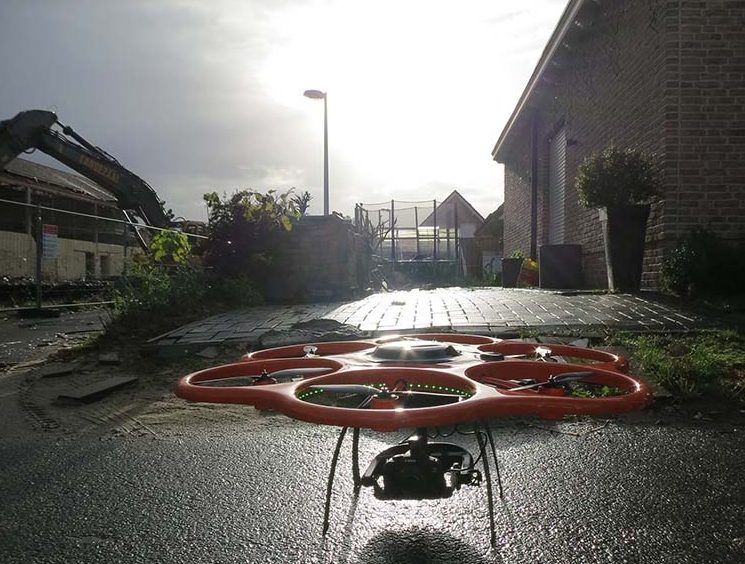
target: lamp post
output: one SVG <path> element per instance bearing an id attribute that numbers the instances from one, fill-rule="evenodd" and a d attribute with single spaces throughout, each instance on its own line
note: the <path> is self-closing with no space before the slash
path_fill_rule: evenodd
<path id="1" fill-rule="evenodd" d="M 323 99 L 324 103 L 324 182 L 324 215 L 329 215 L 329 188 L 328 165 L 328 137 L 327 114 L 327 93 L 316 90 L 306 90 L 303 95 L 312 99 Z"/>

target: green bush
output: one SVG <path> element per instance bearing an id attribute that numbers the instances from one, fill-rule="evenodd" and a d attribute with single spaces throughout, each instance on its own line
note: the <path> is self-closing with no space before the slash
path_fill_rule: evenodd
<path id="1" fill-rule="evenodd" d="M 131 267 L 130 271 L 118 281 L 114 291 L 114 310 L 120 314 L 160 314 L 168 310 L 188 310 L 201 303 L 207 292 L 208 286 L 204 274 L 198 270 L 184 266 L 170 269 L 149 264 L 139 264 Z"/>
<path id="2" fill-rule="evenodd" d="M 742 251 L 727 244 L 715 234 L 703 228 L 697 228 L 685 237 L 666 257 L 662 265 L 661 278 L 663 289 L 682 296 L 715 296 L 730 295 L 743 292 L 745 287 L 745 259 Z"/>
<path id="3" fill-rule="evenodd" d="M 154 263 L 172 265 L 185 265 L 191 255 L 191 246 L 185 233 L 167 230 L 155 232 L 150 243 L 151 259 Z"/>
<path id="4" fill-rule="evenodd" d="M 213 302 L 232 307 L 246 307 L 264 304 L 264 299 L 261 292 L 256 286 L 255 282 L 248 276 L 226 277 L 221 277 L 213 275 L 211 279 L 208 298 Z"/>
<path id="5" fill-rule="evenodd" d="M 281 194 L 273 190 L 265 194 L 249 190 L 243 190 L 222 198 L 213 192 L 203 195 L 209 212 L 208 232 L 209 238 L 204 247 L 204 264 L 217 275 L 239 280 L 248 276 L 258 287 L 263 288 L 271 278 L 277 252 L 295 223 L 306 209 L 310 196 L 306 193 L 294 197 L 292 190 Z"/>
<path id="6" fill-rule="evenodd" d="M 601 151 L 592 153 L 578 168 L 575 185 L 580 203 L 586 207 L 607 207 L 633 205 L 647 203 L 659 193 L 661 185 L 661 174 L 653 157 L 638 150 L 629 148 L 622 149 L 612 145 Z"/>

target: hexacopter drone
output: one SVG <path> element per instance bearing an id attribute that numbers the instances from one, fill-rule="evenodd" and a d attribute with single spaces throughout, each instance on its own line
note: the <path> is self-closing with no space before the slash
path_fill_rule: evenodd
<path id="1" fill-rule="evenodd" d="M 645 384 L 626 374 L 629 364 L 621 357 L 602 351 L 568 345 L 541 345 L 474 335 L 432 333 L 386 337 L 378 340 L 316 343 L 267 349 L 243 355 L 240 362 L 208 368 L 183 377 L 177 384 L 176 394 L 184 399 L 205 402 L 247 404 L 262 410 L 275 410 L 298 420 L 342 427 L 333 455 L 327 485 L 323 532 L 328 531 L 332 487 L 339 455 L 347 429 L 353 428 L 352 462 L 355 493 L 362 487 L 371 487 L 379 499 L 425 499 L 446 498 L 463 485 L 479 485 L 483 476 L 475 465 L 481 460 L 486 484 L 492 546 L 496 541 L 491 473 L 487 454 L 491 452 L 501 497 L 502 489 L 495 444 L 486 419 L 507 416 L 536 416 L 547 419 L 559 419 L 567 415 L 617 414 L 646 407 L 653 397 Z M 379 453 L 361 475 L 357 453 L 361 428 L 385 432 L 412 427 L 416 432 L 400 443 Z M 475 458 L 459 444 L 430 441 L 435 436 L 448 436 L 441 429 L 452 426 L 457 431 L 462 424 L 471 424 L 480 451 Z"/>

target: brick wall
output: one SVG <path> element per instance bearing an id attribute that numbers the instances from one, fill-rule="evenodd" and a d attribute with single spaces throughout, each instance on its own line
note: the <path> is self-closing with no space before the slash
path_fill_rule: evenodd
<path id="1" fill-rule="evenodd" d="M 280 253 L 277 270 L 279 274 L 276 281 L 267 290 L 268 297 L 274 301 L 301 303 L 341 299 L 351 297 L 364 289 L 367 274 L 364 251 L 361 239 L 355 233 L 350 222 L 333 215 L 327 216 L 306 216 L 294 227 Z"/>
<path id="2" fill-rule="evenodd" d="M 605 287 L 607 282 L 602 232 L 595 209 L 586 209 L 579 204 L 574 186 L 577 168 L 581 162 L 593 152 L 612 144 L 637 147 L 662 156 L 664 149 L 662 132 L 665 115 L 664 88 L 663 14 L 657 11 L 662 6 L 661 2 L 643 2 L 636 0 L 620 0 L 612 3 L 604 3 L 602 12 L 595 15 L 594 22 L 576 39 L 572 49 L 563 55 L 562 71 L 556 77 L 552 103 L 544 112 L 549 127 L 563 120 L 567 128 L 566 197 L 565 207 L 566 227 L 565 242 L 581 244 L 583 249 L 583 267 L 586 286 Z M 661 216 L 656 208 L 649 220 L 645 272 L 653 262 L 661 234 Z"/>
<path id="3" fill-rule="evenodd" d="M 666 229 L 673 236 L 684 233 L 697 226 L 705 227 L 732 241 L 745 241 L 745 71 L 745 2 L 738 0 L 720 0 L 698 1 L 687 0 L 671 2 L 666 25 L 667 32 L 666 47 L 668 60 L 667 97 L 670 109 L 667 130 L 668 173 L 674 180 L 668 194 L 666 220 Z"/>
<path id="4" fill-rule="evenodd" d="M 548 140 L 559 124 L 565 124 L 569 143 L 567 148 L 566 243 L 581 243 L 586 286 L 605 287 L 607 283 L 601 230 L 596 211 L 581 208 L 573 186 L 577 167 L 589 154 L 610 144 L 635 147 L 657 154 L 664 168 L 663 200 L 653 205 L 648 226 L 642 287 L 656 288 L 665 251 L 673 247 L 678 237 L 695 225 L 705 226 L 732 240 L 745 240 L 745 91 L 745 2 L 738 0 L 618 0 L 599 4 L 585 2 L 588 12 L 582 15 L 583 29 L 573 29 L 567 36 L 568 48 L 560 47 L 529 105 L 540 110 L 539 156 L 539 195 L 547 189 Z M 529 230 L 530 210 L 523 179 L 509 173 L 516 166 L 507 155 L 505 161 L 505 250 L 509 249 L 508 238 L 520 241 Z M 516 129 L 508 141 L 510 147 L 530 144 L 525 127 Z M 546 209 L 539 205 L 539 230 L 545 233 Z M 539 244 L 546 243 L 544 235 L 539 233 Z"/>
<path id="5" fill-rule="evenodd" d="M 504 237 L 503 252 L 505 257 L 509 257 L 518 248 L 528 255 L 530 248 L 530 217 L 531 195 L 530 166 L 528 159 L 524 158 L 519 161 L 513 161 L 505 163 L 504 225 Z"/>

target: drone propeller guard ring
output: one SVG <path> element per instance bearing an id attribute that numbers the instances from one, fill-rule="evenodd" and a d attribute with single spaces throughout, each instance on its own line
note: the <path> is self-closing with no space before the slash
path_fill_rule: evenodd
<path id="1" fill-rule="evenodd" d="M 241 358 L 242 361 L 296 358 L 307 358 L 306 347 L 312 347 L 316 349 L 312 356 L 326 356 L 341 355 L 360 352 L 369 349 L 375 348 L 377 343 L 374 341 L 363 341 L 331 341 L 284 346 L 265 349 L 244 354 Z"/>
<path id="2" fill-rule="evenodd" d="M 626 373 L 629 368 L 628 361 L 622 356 L 605 351 L 568 345 L 552 344 L 537 344 L 514 340 L 504 340 L 496 343 L 478 346 L 479 351 L 487 353 L 501 353 L 506 357 L 512 355 L 529 355 L 536 354 L 537 350 L 541 348 L 549 350 L 551 356 L 556 356 L 593 361 L 587 366 Z"/>
<path id="3" fill-rule="evenodd" d="M 344 427 L 367 428 L 383 432 L 412 427 L 431 427 L 465 422 L 470 419 L 472 410 L 483 404 L 485 399 L 497 397 L 498 392 L 463 376 L 446 371 L 416 367 L 388 367 L 345 370 L 305 380 L 283 391 L 286 396 L 279 410 L 291 417 L 310 422 Z M 384 384 L 395 393 L 396 382 L 403 382 L 414 389 L 420 386 L 445 392 L 456 391 L 465 395 L 464 399 L 456 403 L 426 407 L 407 408 L 400 406 L 385 409 L 340 407 L 314 404 L 299 397 L 313 386 L 321 387 L 325 384 L 347 384 L 375 382 Z M 400 395 L 411 390 L 401 390 Z"/>

